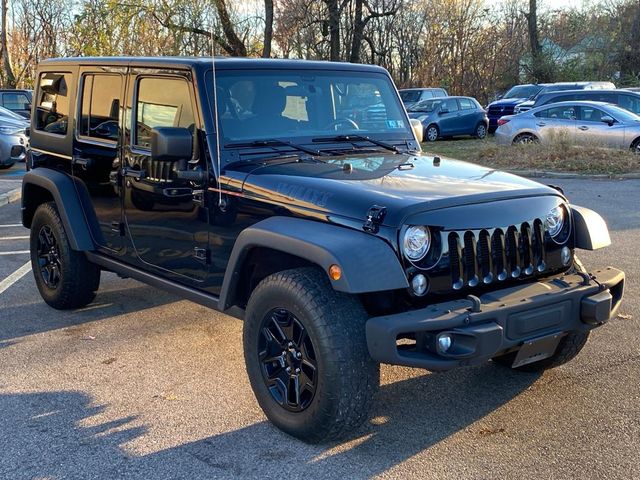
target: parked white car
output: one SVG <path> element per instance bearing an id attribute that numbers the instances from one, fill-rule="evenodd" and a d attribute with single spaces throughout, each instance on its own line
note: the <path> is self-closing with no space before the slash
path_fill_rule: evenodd
<path id="1" fill-rule="evenodd" d="M 517 115 L 505 116 L 498 120 L 498 128 L 495 133 L 495 138 L 498 144 L 506 145 L 537 142 L 546 143 L 558 138 L 577 144 L 588 144 L 620 149 L 631 149 L 640 155 L 640 116 L 614 105 L 600 102 L 576 101 L 572 102 L 563 102 L 545 105 Z"/>

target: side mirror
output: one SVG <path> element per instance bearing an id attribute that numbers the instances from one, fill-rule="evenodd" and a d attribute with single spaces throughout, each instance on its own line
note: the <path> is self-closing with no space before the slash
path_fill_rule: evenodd
<path id="1" fill-rule="evenodd" d="M 441 115 L 448 114 L 449 112 L 449 110 L 445 108 L 443 108 L 439 110 L 438 114 Z"/>
<path id="2" fill-rule="evenodd" d="M 412 118 L 410 121 L 411 127 L 418 143 L 422 143 L 423 141 L 423 128 L 422 124 L 418 119 Z"/>
<path id="3" fill-rule="evenodd" d="M 191 133 L 187 128 L 177 127 L 156 127 L 151 130 L 151 156 L 153 160 L 164 161 L 171 161 L 188 160 L 192 158 L 193 150 L 193 137 Z"/>
<path id="4" fill-rule="evenodd" d="M 613 117 L 606 115 L 601 117 L 601 122 L 608 124 L 610 126 L 611 126 L 615 123 L 615 119 Z"/>

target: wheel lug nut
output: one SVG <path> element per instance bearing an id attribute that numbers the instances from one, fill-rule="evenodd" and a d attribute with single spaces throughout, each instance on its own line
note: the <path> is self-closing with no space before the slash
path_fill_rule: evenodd
<path id="1" fill-rule="evenodd" d="M 296 354 L 296 358 L 300 359 L 302 356 L 301 352 L 297 352 Z"/>
<path id="2" fill-rule="evenodd" d="M 296 368 L 295 371 L 296 374 L 299 374 L 301 372 L 300 368 Z"/>
<path id="3" fill-rule="evenodd" d="M 289 373 L 291 372 L 291 367 L 286 367 L 286 372 Z"/>
<path id="4" fill-rule="evenodd" d="M 289 348 L 293 347 L 293 342 L 289 342 L 288 345 L 288 347 L 291 347 Z"/>

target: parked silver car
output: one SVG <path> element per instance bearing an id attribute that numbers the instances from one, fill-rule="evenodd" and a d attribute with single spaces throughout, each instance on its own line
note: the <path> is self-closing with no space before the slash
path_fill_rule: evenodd
<path id="1" fill-rule="evenodd" d="M 495 133 L 497 143 L 505 145 L 538 142 L 547 143 L 559 138 L 577 144 L 589 144 L 621 149 L 631 149 L 640 154 L 640 116 L 614 105 L 601 102 L 576 101 L 574 102 L 563 102 L 545 105 L 517 115 L 501 117 L 498 121 L 498 128 Z"/>
<path id="2" fill-rule="evenodd" d="M 24 160 L 29 146 L 28 130 L 27 123 L 23 120 L 18 120 L 5 116 L 0 116 L 0 169 L 6 169 L 11 167 L 17 162 Z"/>

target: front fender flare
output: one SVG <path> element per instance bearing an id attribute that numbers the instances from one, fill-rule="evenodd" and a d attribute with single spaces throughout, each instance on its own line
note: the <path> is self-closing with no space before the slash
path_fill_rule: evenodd
<path id="1" fill-rule="evenodd" d="M 45 190 L 50 194 L 55 202 L 66 233 L 69 239 L 72 250 L 85 251 L 95 250 L 95 246 L 82 207 L 73 179 L 65 173 L 46 168 L 38 168 L 28 172 L 23 176 L 22 191 L 22 222 L 25 227 L 30 228 L 33 213 L 37 207 L 34 203 L 33 186 Z"/>
<path id="2" fill-rule="evenodd" d="M 571 207 L 573 221 L 575 232 L 575 247 L 581 249 L 590 250 L 594 250 L 609 246 L 611 243 L 608 228 L 604 219 L 597 213 L 584 207 L 573 205 Z"/>
<path id="3" fill-rule="evenodd" d="M 354 294 L 408 288 L 408 282 L 399 260 L 394 251 L 385 241 L 376 236 L 348 228 L 309 220 L 286 217 L 271 217 L 243 230 L 238 237 L 233 248 L 224 278 L 220 296 L 220 305 L 224 311 L 232 306 L 243 263 L 248 253 L 255 247 L 265 247 L 294 255 L 319 266 L 326 274 L 331 265 L 336 264 L 342 268 L 342 277 L 336 281 L 330 280 L 335 290 Z"/>

